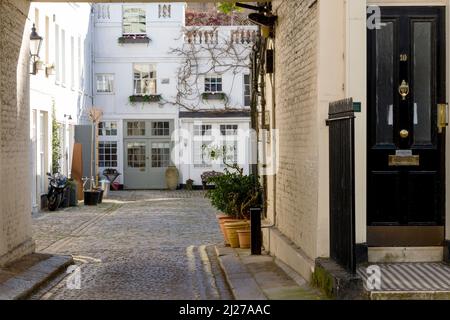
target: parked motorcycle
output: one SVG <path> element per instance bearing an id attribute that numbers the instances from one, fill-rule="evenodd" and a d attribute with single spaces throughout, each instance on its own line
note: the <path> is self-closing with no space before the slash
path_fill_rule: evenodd
<path id="1" fill-rule="evenodd" d="M 67 186 L 67 177 L 59 173 L 55 173 L 54 175 L 47 173 L 48 178 L 49 180 L 49 184 L 47 196 L 48 202 L 48 209 L 51 211 L 55 211 L 60 205 L 62 201 L 64 196 L 64 192 Z"/>

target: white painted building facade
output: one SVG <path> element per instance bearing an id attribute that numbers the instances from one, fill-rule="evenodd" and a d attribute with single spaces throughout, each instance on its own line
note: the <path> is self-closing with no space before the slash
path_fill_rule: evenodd
<path id="1" fill-rule="evenodd" d="M 192 178 L 195 185 L 201 185 L 200 175 L 206 171 L 223 171 L 224 166 L 220 160 L 212 160 L 207 155 L 207 146 L 218 147 L 225 140 L 237 136 L 239 129 L 245 135 L 250 127 L 249 107 L 250 93 L 249 60 L 244 58 L 245 67 L 236 68 L 232 71 L 219 68 L 205 72 L 211 62 L 207 54 L 200 49 L 200 42 L 216 46 L 225 45 L 240 27 L 227 26 L 207 27 L 185 27 L 185 3 L 156 4 L 152 3 L 122 4 L 98 4 L 94 6 L 95 15 L 94 50 L 96 91 L 94 95 L 94 105 L 102 110 L 103 114 L 98 132 L 99 146 L 99 170 L 100 176 L 104 169 L 115 169 L 121 173 L 117 181 L 127 189 L 160 189 L 166 187 L 164 175 L 168 165 L 176 165 L 179 171 L 179 185 Z M 180 68 L 186 65 L 185 57 L 176 54 L 174 50 L 187 50 L 198 50 L 198 74 L 187 79 L 196 90 L 180 98 Z M 239 163 L 248 173 L 249 149 L 244 138 L 237 144 L 229 142 L 233 154 L 228 156 Z M 248 57 L 251 44 L 247 43 L 248 50 L 241 44 L 237 44 L 243 57 Z M 248 33 L 241 33 L 248 38 L 255 26 L 245 26 Z M 226 100 L 216 99 L 224 95 Z M 241 38 L 235 37 L 236 42 Z"/>
<path id="2" fill-rule="evenodd" d="M 46 173 L 52 171 L 52 112 L 55 111 L 55 118 L 58 123 L 61 146 L 59 166 L 62 173 L 70 177 L 74 139 L 74 125 L 85 122 L 85 110 L 92 105 L 92 94 L 91 83 L 92 75 L 91 20 L 91 6 L 87 4 L 63 3 L 59 4 L 41 3 L 32 3 L 30 9 L 28 19 L 35 24 L 37 32 L 43 39 L 39 55 L 40 62 L 36 75 L 30 75 L 30 139 L 31 143 L 30 162 L 32 194 L 32 207 L 34 212 L 40 208 L 41 196 L 47 193 L 48 181 Z"/>

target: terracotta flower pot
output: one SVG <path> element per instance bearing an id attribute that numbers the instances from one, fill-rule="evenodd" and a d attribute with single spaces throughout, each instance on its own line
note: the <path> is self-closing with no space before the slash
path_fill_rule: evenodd
<path id="1" fill-rule="evenodd" d="M 219 220 L 219 224 L 221 231 L 223 234 L 226 246 L 227 245 L 229 245 L 228 235 L 225 228 L 225 223 L 232 222 L 240 221 L 238 219 L 226 217 Z"/>
<path id="2" fill-rule="evenodd" d="M 244 220 L 239 220 L 241 221 L 233 222 L 226 222 L 224 223 L 229 243 L 232 248 L 238 248 L 239 246 L 239 240 L 238 236 L 237 231 L 238 230 L 244 229 L 249 227 L 249 222 Z"/>
<path id="3" fill-rule="evenodd" d="M 239 241 L 239 245 L 241 249 L 246 249 L 250 248 L 251 244 L 251 233 L 250 229 L 240 229 L 242 230 L 237 230 Z"/>

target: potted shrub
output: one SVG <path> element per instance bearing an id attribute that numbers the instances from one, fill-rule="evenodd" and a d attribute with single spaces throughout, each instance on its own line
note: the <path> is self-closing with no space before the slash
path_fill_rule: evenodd
<path id="1" fill-rule="evenodd" d="M 193 190 L 193 186 L 194 180 L 190 179 L 188 179 L 187 181 L 186 179 L 186 184 L 185 189 L 188 190 Z"/>
<path id="2" fill-rule="evenodd" d="M 78 204 L 78 191 L 77 185 L 78 185 L 76 181 L 72 179 L 69 179 L 67 183 L 67 185 L 69 192 L 69 206 L 77 206 Z"/>
<path id="3" fill-rule="evenodd" d="M 236 165 L 233 165 L 234 172 L 226 168 L 224 175 L 210 178 L 209 182 L 214 183 L 215 187 L 207 192 L 207 197 L 210 198 L 212 205 L 227 217 L 222 216 L 218 217 L 220 222 L 222 222 L 221 227 L 225 240 L 229 242 L 232 247 L 236 247 L 236 243 L 238 236 L 237 231 L 243 229 L 248 229 L 249 225 L 248 221 L 250 208 L 260 206 L 262 190 L 258 177 L 254 175 L 244 175 L 243 170 Z M 241 235 L 250 239 L 250 234 L 246 232 Z M 234 220 L 243 220 L 241 221 L 232 221 Z"/>

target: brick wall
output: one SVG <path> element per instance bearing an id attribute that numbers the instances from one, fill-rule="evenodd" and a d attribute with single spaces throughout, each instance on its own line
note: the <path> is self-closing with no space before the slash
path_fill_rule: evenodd
<path id="1" fill-rule="evenodd" d="M 31 213 L 29 160 L 29 84 L 28 69 L 29 53 L 27 36 L 30 32 L 25 26 L 30 2 L 25 0 L 1 0 L 0 5 L 0 93 L 0 201 L 0 266 L 33 250 L 33 244 L 31 240 Z"/>
<path id="2" fill-rule="evenodd" d="M 275 79 L 276 127 L 279 131 L 279 144 L 280 160 L 276 183 L 276 219 L 278 229 L 298 246 L 310 257 L 315 258 L 316 251 L 318 186 L 318 154 L 317 69 L 318 9 L 316 4 L 310 5 L 312 1 L 290 1 L 274 0 L 273 9 L 278 16 L 275 41 L 276 70 Z"/>

